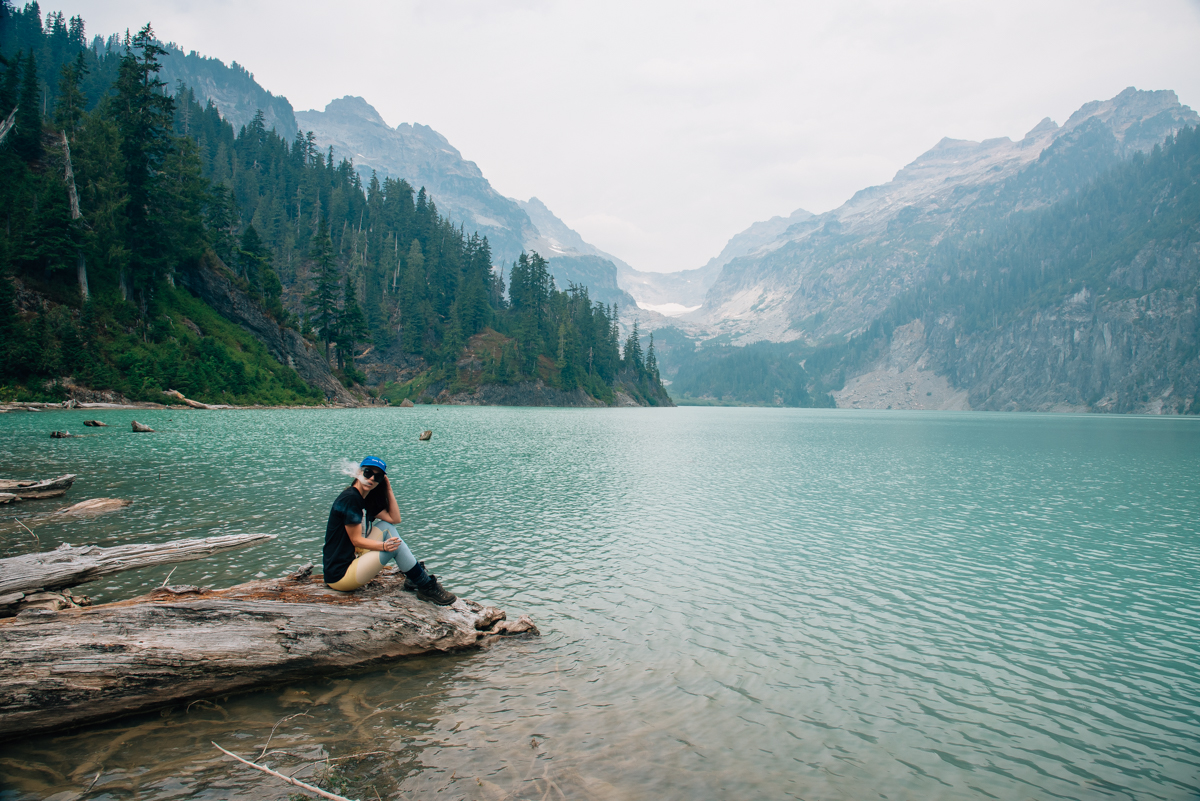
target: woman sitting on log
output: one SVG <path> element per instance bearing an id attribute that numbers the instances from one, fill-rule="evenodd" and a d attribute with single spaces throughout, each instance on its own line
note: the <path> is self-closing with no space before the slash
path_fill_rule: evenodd
<path id="1" fill-rule="evenodd" d="M 415 589 L 419 598 L 442 606 L 452 604 L 457 596 L 442 588 L 435 577 L 425 571 L 424 564 L 417 561 L 399 535 L 395 526 L 401 519 L 397 503 L 386 474 L 386 463 L 380 458 L 368 456 L 360 463 L 360 470 L 353 483 L 338 495 L 330 511 L 323 554 L 325 583 L 332 589 L 342 591 L 355 590 L 370 582 L 388 562 L 394 562 L 406 576 L 405 589 Z"/>

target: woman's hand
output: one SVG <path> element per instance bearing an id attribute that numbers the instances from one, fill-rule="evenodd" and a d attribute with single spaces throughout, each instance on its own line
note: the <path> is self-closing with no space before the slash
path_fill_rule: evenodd
<path id="1" fill-rule="evenodd" d="M 397 550 L 400 544 L 401 540 L 395 537 L 393 537 L 384 541 L 382 550 L 388 552 L 393 552 Z"/>

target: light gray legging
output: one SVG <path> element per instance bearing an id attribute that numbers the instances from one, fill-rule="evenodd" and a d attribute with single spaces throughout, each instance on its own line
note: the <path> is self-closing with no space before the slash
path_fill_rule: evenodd
<path id="1" fill-rule="evenodd" d="M 336 582 L 328 585 L 332 589 L 343 591 L 355 590 L 367 584 L 390 562 L 395 562 L 401 571 L 406 573 L 416 566 L 417 561 L 406 544 L 400 538 L 395 526 L 387 521 L 376 520 L 368 523 L 366 538 L 380 542 L 395 538 L 401 541 L 396 551 L 368 551 L 355 559 L 348 567 L 344 576 Z"/>

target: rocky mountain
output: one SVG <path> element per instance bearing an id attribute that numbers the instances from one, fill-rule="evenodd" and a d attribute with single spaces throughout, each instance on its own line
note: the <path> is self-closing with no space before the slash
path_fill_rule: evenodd
<path id="1" fill-rule="evenodd" d="M 1085 104 L 1060 127 L 1047 118 L 1017 142 L 1002 137 L 979 142 L 945 139 L 898 172 L 890 183 L 862 190 L 837 209 L 822 215 L 803 217 L 769 240 L 728 261 L 707 293 L 703 307 L 686 318 L 705 324 L 742 341 L 802 339 L 811 343 L 864 330 L 897 295 L 928 277 L 930 257 L 939 244 L 970 232 L 1003 226 L 1009 214 L 1045 206 L 1067 197 L 1133 153 L 1146 152 L 1185 125 L 1196 125 L 1200 118 L 1170 91 L 1147 92 L 1129 88 L 1110 100 Z"/>
<path id="2" fill-rule="evenodd" d="M 172 89 L 179 81 L 193 89 L 197 97 L 211 100 L 220 110 L 223 118 L 230 122 L 236 130 L 252 121 L 257 111 L 262 110 L 266 128 L 273 128 L 287 138 L 291 138 L 298 129 L 292 106 L 285 97 L 274 95 L 258 84 L 251 73 L 236 62 L 226 65 L 220 60 L 199 55 L 195 50 L 185 54 L 181 48 L 169 43 L 165 48 L 167 52 L 161 59 L 160 78 Z"/>
<path id="3" fill-rule="evenodd" d="M 798 209 L 787 217 L 776 216 L 766 221 L 757 222 L 731 238 L 719 254 L 711 259 L 701 268 L 670 273 L 659 273 L 638 271 L 621 262 L 617 263 L 619 284 L 644 308 L 653 309 L 669 316 L 675 316 L 698 309 L 702 304 L 709 289 L 717 279 L 723 267 L 735 258 L 747 255 L 768 245 L 786 232 L 792 225 L 803 222 L 814 216 L 804 209 Z"/>
<path id="4" fill-rule="evenodd" d="M 1117 166 L 1076 195 L 1039 210 L 1012 214 L 1005 228 L 952 243 L 931 258 L 932 275 L 923 283 L 898 295 L 870 329 L 808 362 L 836 384 L 839 371 L 852 376 L 837 393 L 839 405 L 1057 411 L 1091 411 L 1200 414 L 1200 132 L 1187 127 L 1165 145 Z"/>
<path id="5" fill-rule="evenodd" d="M 588 285 L 592 298 L 636 310 L 636 300 L 617 286 L 617 268 L 631 269 L 627 264 L 589 244 L 560 220 L 536 197 L 525 203 L 498 194 L 475 163 L 468 160 L 441 134 L 427 125 L 403 123 L 393 127 L 386 123 L 376 109 L 361 97 L 348 96 L 331 101 L 324 109 L 295 112 L 285 97 L 275 96 L 259 85 L 245 68 L 184 51 L 168 43 L 161 76 L 171 86 L 180 81 L 191 88 L 200 99 L 211 100 L 235 129 L 251 121 L 260 108 L 267 126 L 290 138 L 299 129 L 313 132 L 316 146 L 323 151 L 332 148 L 335 159 L 350 159 L 366 183 L 371 176 L 404 178 L 415 188 L 424 187 L 433 198 L 441 214 L 488 238 L 496 266 L 507 267 L 523 252 L 537 251 L 547 257 L 560 288 L 572 283 Z"/>
<path id="6" fill-rule="evenodd" d="M 616 303 L 623 310 L 637 309 L 637 301 L 619 285 L 618 277 L 620 269 L 632 269 L 624 262 L 586 242 L 582 237 L 551 212 L 538 198 L 534 197 L 527 202 L 515 201 L 527 214 L 539 233 L 538 239 L 526 243 L 526 250 L 538 252 L 549 261 L 550 269 L 559 288 L 567 288 L 571 283 L 588 286 L 591 299 L 608 304 Z"/>
<path id="7" fill-rule="evenodd" d="M 444 136 L 427 125 L 403 123 L 390 127 L 374 108 L 361 97 L 346 96 L 332 101 L 321 111 L 312 110 L 299 112 L 295 116 L 301 128 L 314 133 L 316 144 L 323 151 L 332 146 L 335 159 L 348 158 L 367 180 L 373 171 L 380 177 L 405 178 L 415 189 L 423 187 L 430 193 L 442 214 L 489 238 L 496 264 L 509 264 L 519 256 L 527 242 L 538 240 L 538 231 L 517 203 L 495 191 L 475 163 L 465 159 Z"/>

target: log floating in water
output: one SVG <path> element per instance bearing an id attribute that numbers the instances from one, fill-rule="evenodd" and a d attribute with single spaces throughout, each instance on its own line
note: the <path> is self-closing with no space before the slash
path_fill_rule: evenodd
<path id="1" fill-rule="evenodd" d="M 91 516 L 105 513 L 126 507 L 132 504 L 132 500 L 113 498 L 92 498 L 57 510 L 50 514 L 64 516 Z"/>
<path id="2" fill-rule="evenodd" d="M 91 427 L 108 427 L 107 424 L 97 420 L 85 420 L 83 423 L 84 426 Z"/>
<path id="3" fill-rule="evenodd" d="M 264 684 L 347 670 L 426 652 L 445 652 L 488 645 L 501 634 L 538 633 L 528 616 L 509 623 L 503 611 L 462 599 L 447 607 L 438 607 L 402 590 L 404 574 L 383 575 L 355 593 L 338 593 L 308 575 L 252 582 L 221 591 L 164 587 L 143 598 L 80 609 L 32 610 L 0 622 L 0 739 L 98 721 L 207 696 L 223 694 Z"/>
<path id="4" fill-rule="evenodd" d="M 71 486 L 76 478 L 76 474 L 66 474 L 57 478 L 44 480 L 0 480 L 0 493 L 12 494 L 18 499 L 41 499 L 62 496 Z"/>
<path id="5" fill-rule="evenodd" d="M 432 430 L 426 430 L 419 435 L 419 441 L 430 441 L 432 436 Z"/>
<path id="6" fill-rule="evenodd" d="M 136 420 L 132 422 L 132 431 L 140 433 L 154 433 L 154 429 L 146 425 L 139 423 Z"/>
<path id="7" fill-rule="evenodd" d="M 66 588 L 89 582 L 104 576 L 133 569 L 189 561 L 220 552 L 251 546 L 275 539 L 272 534 L 242 534 L 177 540 L 161 543 L 129 545 L 107 548 L 63 545 L 53 551 L 21 555 L 0 560 L 0 595 Z"/>
<path id="8" fill-rule="evenodd" d="M 53 438 L 70 438 L 71 434 L 67 431 L 52 431 L 50 436 Z"/>

